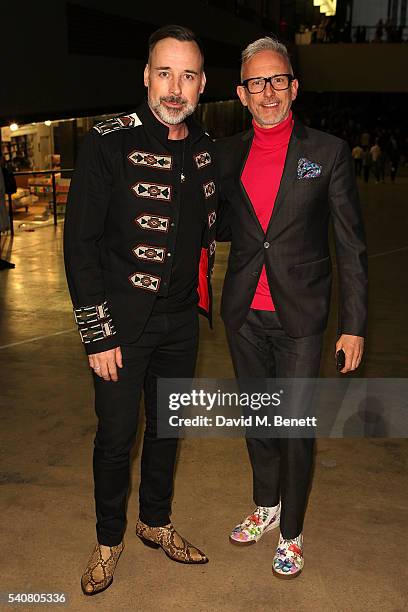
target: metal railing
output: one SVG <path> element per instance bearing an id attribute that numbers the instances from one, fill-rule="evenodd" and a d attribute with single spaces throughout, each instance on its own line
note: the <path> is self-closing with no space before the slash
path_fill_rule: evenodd
<path id="1" fill-rule="evenodd" d="M 73 173 L 74 169 L 67 169 L 63 168 L 65 169 L 53 170 L 23 171 L 13 172 L 15 177 L 27 175 L 33 176 L 34 175 L 51 175 L 52 197 L 54 226 L 58 225 L 57 211 L 56 182 L 55 175 L 65 173 Z M 12 237 L 14 234 L 14 219 L 12 199 L 12 195 L 10 193 L 8 196 L 9 211 L 10 225 L 10 230 Z"/>

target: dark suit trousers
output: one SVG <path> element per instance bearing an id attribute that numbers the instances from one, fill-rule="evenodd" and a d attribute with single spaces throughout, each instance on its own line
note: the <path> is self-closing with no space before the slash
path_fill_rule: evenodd
<path id="1" fill-rule="evenodd" d="M 317 378 L 319 371 L 323 334 L 300 338 L 290 338 L 283 329 L 276 312 L 263 311 L 251 309 L 244 324 L 238 331 L 226 328 L 236 378 Z M 311 479 L 313 459 L 314 439 L 283 438 L 279 439 L 252 439 L 247 439 L 247 445 L 253 472 L 253 492 L 255 504 L 261 506 L 276 506 L 281 499 L 281 532 L 284 538 L 295 538 L 302 530 L 309 486 Z"/>
<path id="2" fill-rule="evenodd" d="M 118 545 L 122 540 L 126 524 L 126 507 L 130 475 L 130 453 L 135 441 L 139 416 L 139 404 L 143 389 L 146 423 L 141 461 L 141 478 L 139 492 L 140 509 L 139 514 L 142 521 L 151 526 L 162 526 L 170 522 L 171 502 L 173 487 L 173 479 L 178 439 L 157 439 L 157 378 L 193 378 L 195 369 L 198 343 L 198 318 L 196 306 L 186 311 L 174 313 L 157 313 L 150 316 L 143 333 L 136 343 L 121 346 L 123 361 L 123 369 L 118 368 L 118 382 L 105 381 L 94 374 L 95 392 L 95 403 L 98 422 L 93 458 L 97 523 L 96 528 L 98 542 L 108 546 Z"/>

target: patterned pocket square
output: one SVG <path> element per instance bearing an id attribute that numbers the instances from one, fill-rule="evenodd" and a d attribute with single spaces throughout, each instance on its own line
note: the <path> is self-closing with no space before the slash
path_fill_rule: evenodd
<path id="1" fill-rule="evenodd" d="M 322 166 L 316 163 L 312 162 L 305 158 L 300 158 L 298 162 L 297 175 L 298 179 L 303 179 L 316 178 L 320 176 L 322 171 Z"/>

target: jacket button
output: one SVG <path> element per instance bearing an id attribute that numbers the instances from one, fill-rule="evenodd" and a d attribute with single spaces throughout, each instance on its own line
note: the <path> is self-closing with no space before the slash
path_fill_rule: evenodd
<path id="1" fill-rule="evenodd" d="M 174 227 L 175 225 L 174 221 L 173 223 L 172 221 L 170 224 L 171 227 Z"/>
<path id="2" fill-rule="evenodd" d="M 266 241 L 263 245 L 265 249 L 269 248 L 270 247 L 270 243 Z"/>
<path id="3" fill-rule="evenodd" d="M 171 257 L 172 253 L 170 252 L 168 252 L 167 255 L 167 257 Z"/>

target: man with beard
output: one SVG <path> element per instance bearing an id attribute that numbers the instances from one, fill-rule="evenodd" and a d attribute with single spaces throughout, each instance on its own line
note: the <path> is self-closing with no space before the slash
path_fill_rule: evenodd
<path id="1" fill-rule="evenodd" d="M 135 441 L 140 398 L 143 390 L 146 420 L 141 462 L 140 507 L 136 533 L 147 546 L 162 549 L 174 561 L 191 564 L 207 563 L 207 557 L 175 531 L 170 519 L 177 440 L 157 438 L 157 378 L 189 378 L 194 375 L 198 338 L 198 311 L 211 317 L 210 274 L 213 266 L 216 194 L 211 139 L 191 116 L 204 89 L 203 53 L 201 43 L 191 31 L 179 26 L 164 26 L 149 38 L 149 59 L 143 75 L 148 97 L 135 111 L 97 124 L 86 137 L 71 186 L 65 225 L 65 258 L 67 278 L 79 330 L 93 374 L 98 421 L 93 460 L 97 525 L 97 543 L 81 580 L 83 592 L 88 595 L 99 593 L 111 584 L 117 561 L 123 549 L 129 476 L 129 454 Z"/>
<path id="2" fill-rule="evenodd" d="M 362 357 L 367 316 L 367 260 L 364 234 L 351 155 L 347 143 L 328 134 L 308 128 L 292 115 L 291 106 L 297 95 L 298 85 L 285 46 L 274 39 L 266 37 L 249 45 L 243 52 L 241 78 L 237 91 L 242 104 L 247 106 L 253 117 L 251 130 L 219 142 L 220 196 L 225 211 L 219 224 L 219 239 L 232 240 L 221 309 L 236 375 L 240 378 L 314 378 L 318 376 L 324 329 L 328 319 L 331 282 L 331 265 L 328 241 L 328 224 L 331 217 L 334 232 L 340 288 L 339 303 L 339 334 L 335 352 L 344 351 L 346 361 L 340 372 L 345 373 L 357 369 Z M 314 439 L 282 438 L 246 439 L 252 467 L 255 510 L 233 529 L 229 539 L 236 545 L 254 544 L 267 532 L 280 526 L 280 540 L 273 559 L 272 571 L 279 578 L 296 578 L 303 569 L 303 523 L 312 470 Z M 297 401 L 306 401 L 306 396 L 296 393 Z"/>

